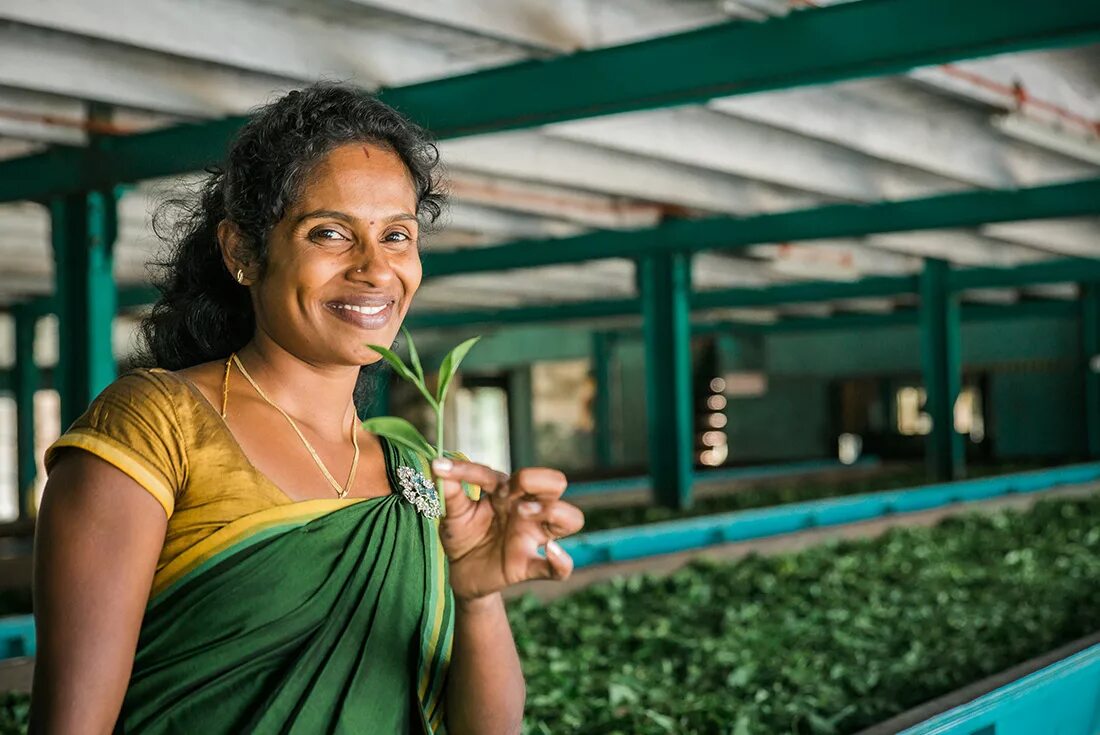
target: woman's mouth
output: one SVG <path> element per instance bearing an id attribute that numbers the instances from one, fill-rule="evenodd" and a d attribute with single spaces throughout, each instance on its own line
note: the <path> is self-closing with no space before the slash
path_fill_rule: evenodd
<path id="1" fill-rule="evenodd" d="M 368 305 L 359 305 L 340 302 L 330 302 L 325 305 L 327 309 L 340 319 L 361 328 L 371 330 L 382 328 L 392 317 L 394 310 L 392 301 L 384 304 Z"/>

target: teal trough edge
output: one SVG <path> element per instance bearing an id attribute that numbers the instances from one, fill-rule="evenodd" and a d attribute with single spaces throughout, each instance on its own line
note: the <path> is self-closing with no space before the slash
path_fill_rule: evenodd
<path id="1" fill-rule="evenodd" d="M 970 702 L 950 710 L 903 731 L 899 735 L 1036 735 L 1042 733 L 1058 733 L 1062 735 L 1094 735 L 1100 731 L 1100 643 L 997 689 Z"/>
<path id="2" fill-rule="evenodd" d="M 11 658 L 32 656 L 36 655 L 36 635 L 33 615 L 0 616 L 0 660 Z"/>
<path id="3" fill-rule="evenodd" d="M 990 477 L 785 505 L 769 508 L 735 512 L 582 534 L 559 542 L 573 558 L 575 569 L 705 548 L 721 544 L 746 541 L 802 531 L 815 528 L 860 522 L 895 514 L 928 510 L 952 504 L 978 501 L 1012 494 L 1038 492 L 1062 485 L 1082 483 L 1100 479 L 1100 462 Z"/>
<path id="4" fill-rule="evenodd" d="M 694 476 L 694 482 L 747 480 L 774 477 L 794 476 L 804 473 L 829 470 L 876 467 L 881 465 L 881 459 L 873 456 L 866 456 L 849 465 L 836 460 L 805 460 L 772 464 L 719 468 L 697 471 Z M 648 490 L 650 486 L 650 477 L 643 475 L 627 477 L 571 483 L 564 494 L 565 498 Z"/>

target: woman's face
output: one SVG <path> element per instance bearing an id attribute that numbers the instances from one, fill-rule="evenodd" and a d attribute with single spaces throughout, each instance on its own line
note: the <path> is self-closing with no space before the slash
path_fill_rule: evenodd
<path id="1" fill-rule="evenodd" d="M 381 359 L 367 344 L 391 346 L 422 279 L 416 212 L 416 192 L 406 167 L 395 152 L 369 144 L 351 144 L 334 149 L 315 167 L 300 196 L 270 234 L 268 265 L 262 279 L 251 287 L 258 327 L 299 358 L 317 364 L 364 365 Z"/>

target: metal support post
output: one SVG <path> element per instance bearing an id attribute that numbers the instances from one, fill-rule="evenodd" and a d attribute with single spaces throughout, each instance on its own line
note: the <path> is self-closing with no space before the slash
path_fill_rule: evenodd
<path id="1" fill-rule="evenodd" d="M 613 356 L 615 334 L 610 332 L 594 332 L 592 338 L 592 375 L 595 387 L 593 399 L 593 421 L 596 463 L 599 468 L 608 468 L 614 464 L 613 451 L 613 439 L 612 412 L 614 387 L 613 374 Z"/>
<path id="2" fill-rule="evenodd" d="M 692 411 L 693 405 L 690 312 L 690 255 L 682 253 L 665 252 L 641 257 L 636 260 L 638 288 L 642 306 L 646 364 L 646 388 L 649 467 L 654 494 L 660 505 L 684 510 L 692 505 L 692 482 L 694 469 Z"/>
<path id="3" fill-rule="evenodd" d="M 508 384 L 509 444 L 511 451 L 511 463 L 513 470 L 536 464 L 533 410 L 533 400 L 532 377 L 530 364 L 514 367 L 509 371 Z"/>
<path id="4" fill-rule="evenodd" d="M 113 191 L 69 195 L 52 200 L 50 204 L 52 242 L 55 261 L 56 299 L 58 316 L 59 356 L 57 384 L 60 393 L 62 429 L 66 428 L 83 412 L 94 397 L 116 377 L 116 365 L 112 350 L 112 328 L 117 306 L 117 289 L 113 277 L 113 248 L 117 233 L 117 198 Z"/>
<path id="5" fill-rule="evenodd" d="M 956 432 L 954 422 L 954 405 L 961 389 L 960 314 L 958 299 L 949 289 L 950 266 L 947 262 L 936 259 L 926 259 L 920 282 L 920 330 L 922 367 L 926 397 L 926 408 L 932 419 L 931 432 L 927 438 L 927 466 L 932 478 L 943 481 L 962 478 L 965 471 L 965 448 L 962 435 Z"/>
<path id="6" fill-rule="evenodd" d="M 1080 315 L 1081 343 L 1084 378 L 1086 436 L 1088 456 L 1093 459 L 1100 459 L 1100 282 L 1081 283 Z"/>
<path id="7" fill-rule="evenodd" d="M 34 396 L 39 385 L 40 378 L 34 355 L 34 344 L 37 315 L 33 309 L 26 305 L 17 305 L 12 309 L 15 329 L 15 362 L 12 374 L 12 385 L 16 407 L 18 518 L 23 519 L 31 514 L 33 493 L 36 477 Z"/>

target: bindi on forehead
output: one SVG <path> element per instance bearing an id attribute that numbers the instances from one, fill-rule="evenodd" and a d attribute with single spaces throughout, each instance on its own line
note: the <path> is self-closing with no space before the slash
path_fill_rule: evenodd
<path id="1" fill-rule="evenodd" d="M 362 149 L 365 156 L 369 161 L 370 158 L 370 154 L 368 146 L 363 145 Z"/>

